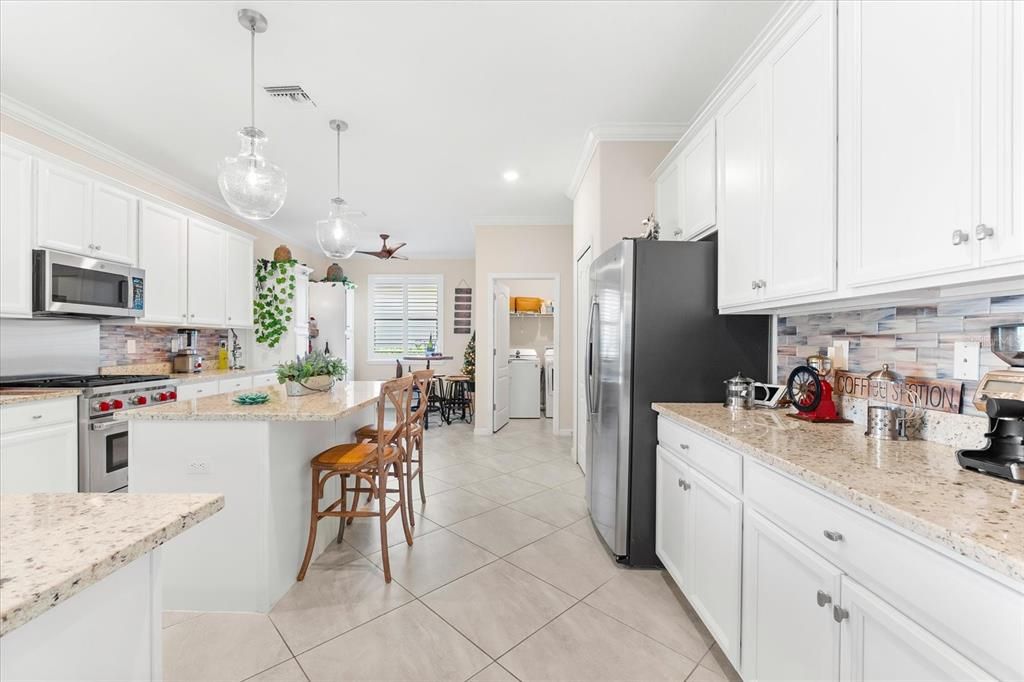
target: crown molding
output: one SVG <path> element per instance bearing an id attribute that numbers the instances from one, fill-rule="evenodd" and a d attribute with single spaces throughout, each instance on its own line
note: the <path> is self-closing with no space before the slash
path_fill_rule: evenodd
<path id="1" fill-rule="evenodd" d="M 219 196 L 214 196 L 163 171 L 123 152 L 87 134 L 0 91 L 0 112 L 51 137 L 77 148 L 97 158 L 189 198 L 212 209 L 231 215 L 233 219 L 255 230 L 295 242 L 296 237 L 270 225 L 248 220 L 236 215 Z M 303 246 L 319 249 L 314 240 L 298 240 Z"/>
<path id="2" fill-rule="evenodd" d="M 472 227 L 510 227 L 533 226 L 566 226 L 572 223 L 571 218 L 552 216 L 480 216 L 471 218 Z"/>
<path id="3" fill-rule="evenodd" d="M 689 127 L 689 123 L 640 123 L 636 124 L 616 123 L 606 123 L 592 126 L 585 135 L 583 147 L 572 177 L 565 193 L 571 201 L 577 193 L 599 143 L 607 141 L 678 141 Z"/>

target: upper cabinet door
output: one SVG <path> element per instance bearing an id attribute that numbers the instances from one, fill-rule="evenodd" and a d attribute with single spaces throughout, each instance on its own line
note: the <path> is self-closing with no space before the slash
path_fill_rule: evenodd
<path id="1" fill-rule="evenodd" d="M 189 219 L 188 256 L 188 298 L 189 324 L 224 326 L 226 321 L 225 251 L 226 235 L 224 231 L 217 227 L 195 219 Z"/>
<path id="2" fill-rule="evenodd" d="M 677 158 L 657 179 L 655 185 L 655 216 L 660 225 L 662 240 L 678 240 L 684 238 L 679 224 L 680 206 L 680 185 L 679 164 Z"/>
<path id="3" fill-rule="evenodd" d="M 92 205 L 92 233 L 93 255 L 99 258 L 132 264 L 136 262 L 136 245 L 138 226 L 138 201 L 135 196 L 111 186 L 96 182 L 94 186 Z"/>
<path id="4" fill-rule="evenodd" d="M 723 107 L 717 118 L 719 191 L 718 202 L 718 307 L 756 302 L 760 297 L 759 281 L 763 275 L 766 210 L 765 181 L 767 118 L 764 84 L 756 73 L 743 83 Z"/>
<path id="5" fill-rule="evenodd" d="M 226 237 L 226 322 L 228 327 L 248 327 L 253 325 L 254 259 L 254 247 L 251 239 L 228 233 Z"/>
<path id="6" fill-rule="evenodd" d="M 0 316 L 30 316 L 32 303 L 31 290 L 32 208 L 32 157 L 27 153 L 5 145 L 0 148 Z"/>
<path id="7" fill-rule="evenodd" d="M 763 294 L 764 300 L 834 291 L 836 275 L 836 218 L 835 213 L 836 141 L 836 7 L 833 1 L 820 0 L 810 6 L 767 57 L 765 77 L 769 85 L 770 134 L 769 171 L 768 175 L 770 210 L 767 245 L 768 265 Z"/>
<path id="8" fill-rule="evenodd" d="M 682 238 L 688 239 L 716 225 L 716 166 L 715 121 L 711 119 L 681 153 L 679 164 L 681 168 L 681 186 L 680 209 Z"/>
<path id="9" fill-rule="evenodd" d="M 841 231 L 849 237 L 847 278 L 851 284 L 871 284 L 969 268 L 975 263 L 975 228 L 978 223 L 981 152 L 980 111 L 991 106 L 991 89 L 982 88 L 982 54 L 987 50 L 981 2 L 966 0 L 844 0 L 840 6 L 839 75 L 841 109 L 839 139 Z"/>
<path id="10" fill-rule="evenodd" d="M 139 266 L 145 270 L 146 283 L 145 292 L 145 322 L 183 325 L 188 322 L 187 281 L 188 236 L 187 221 L 185 215 L 159 205 L 143 201 L 139 208 L 139 225 L 138 234 Z"/>
<path id="11" fill-rule="evenodd" d="M 65 167 L 38 161 L 37 226 L 37 244 L 42 247 L 86 255 L 93 255 L 92 228 L 92 179 Z"/>

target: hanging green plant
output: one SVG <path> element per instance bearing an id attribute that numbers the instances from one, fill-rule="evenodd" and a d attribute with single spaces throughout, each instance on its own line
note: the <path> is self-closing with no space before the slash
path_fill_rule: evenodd
<path id="1" fill-rule="evenodd" d="M 272 348 L 278 344 L 292 319 L 293 310 L 292 305 L 296 291 L 294 268 L 297 263 L 296 259 L 282 260 L 257 259 L 255 271 L 255 280 L 256 296 L 254 300 L 255 337 L 257 342 Z"/>
<path id="2" fill-rule="evenodd" d="M 342 275 L 340 279 L 328 279 L 326 278 L 319 281 L 323 283 L 329 283 L 335 286 L 339 284 L 343 285 L 347 289 L 354 290 L 357 288 L 357 284 L 346 276 Z"/>

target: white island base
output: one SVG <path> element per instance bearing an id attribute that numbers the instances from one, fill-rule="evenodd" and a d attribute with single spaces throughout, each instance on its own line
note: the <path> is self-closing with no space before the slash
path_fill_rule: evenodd
<path id="1" fill-rule="evenodd" d="M 310 458 L 337 443 L 351 442 L 355 429 L 374 420 L 373 402 L 351 405 L 333 421 L 275 420 L 205 420 L 215 415 L 203 414 L 203 403 L 217 404 L 218 396 L 196 401 L 198 420 L 169 411 L 168 419 L 132 419 L 129 432 L 131 471 L 129 486 L 130 492 L 215 492 L 225 495 L 224 511 L 166 548 L 163 563 L 163 607 L 168 610 L 268 612 L 295 582 L 307 543 L 311 488 Z M 337 536 L 338 524 L 329 520 L 320 523 L 314 556 L 319 556 Z M 328 485 L 321 505 L 337 499 L 341 488 L 336 477 Z"/>

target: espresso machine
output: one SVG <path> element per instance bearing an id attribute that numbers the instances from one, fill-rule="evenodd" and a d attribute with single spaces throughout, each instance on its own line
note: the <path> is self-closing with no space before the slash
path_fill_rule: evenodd
<path id="1" fill-rule="evenodd" d="M 961 449 L 956 452 L 958 462 L 965 468 L 1008 479 L 1020 483 L 1024 483 L 1024 401 L 989 397 L 984 406 L 989 419 L 989 427 L 985 437 L 987 442 L 983 447 L 976 449 Z"/>
<path id="2" fill-rule="evenodd" d="M 195 329 L 178 329 L 176 338 L 177 352 L 173 359 L 173 371 L 177 373 L 196 373 L 202 371 L 203 359 L 199 352 L 199 331 Z"/>

